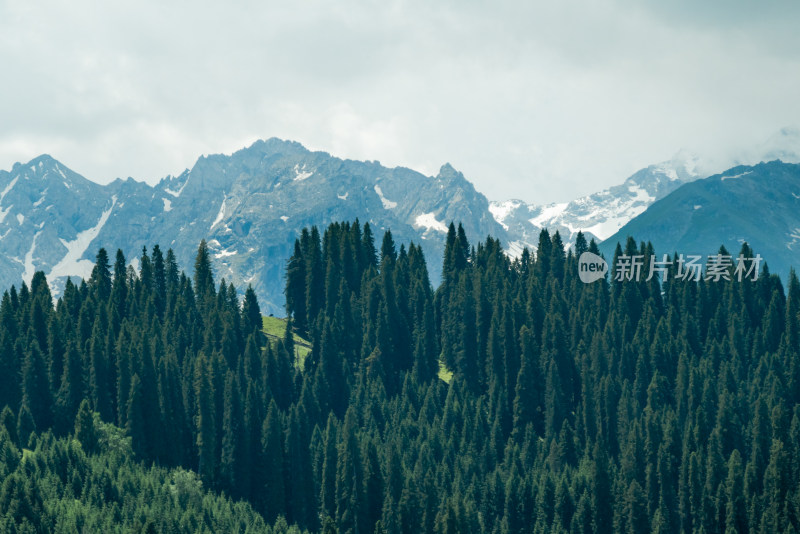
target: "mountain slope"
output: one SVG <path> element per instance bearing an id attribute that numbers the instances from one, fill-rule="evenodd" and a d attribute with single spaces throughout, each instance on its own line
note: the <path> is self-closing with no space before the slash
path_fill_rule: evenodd
<path id="1" fill-rule="evenodd" d="M 42 156 L 24 165 L 16 164 L 10 172 L 0 171 L 0 285 L 4 287 L 30 280 L 35 270 L 44 270 L 57 294 L 68 275 L 88 277 L 97 248 L 106 247 L 112 255 L 120 247 L 128 258 L 139 258 L 143 247 L 157 242 L 163 249 L 173 248 L 182 267 L 191 266 L 200 239 L 208 239 L 218 277 L 243 288 L 252 283 L 266 312 L 282 312 L 285 262 L 302 227 L 312 225 L 323 227 L 332 221 L 360 219 L 380 230 L 391 229 L 399 242 L 413 241 L 421 244 L 437 281 L 444 239 L 450 221 L 463 222 L 467 234 L 475 240 L 490 234 L 505 239 L 505 231 L 491 216 L 487 199 L 447 163 L 434 178 L 405 168 L 385 168 L 378 163 L 343 160 L 322 152 L 311 152 L 298 143 L 273 139 L 258 142 L 231 155 L 213 155 L 199 158 L 193 168 L 176 177 L 167 177 L 154 187 L 128 178 L 102 186 L 85 179 L 49 156 Z"/>
<path id="2" fill-rule="evenodd" d="M 624 242 L 629 235 L 641 241 L 651 241 L 658 253 L 715 254 L 722 243 L 733 256 L 737 254 L 744 241 L 769 262 L 770 271 L 786 275 L 790 266 L 800 267 L 800 165 L 777 161 L 750 166 L 738 166 L 716 175 L 684 185 L 666 197 L 656 202 L 642 214 L 632 220 L 602 244 L 600 248 L 609 258 L 618 242 Z"/>
<path id="3" fill-rule="evenodd" d="M 50 433 L 34 437 L 27 450 L 12 441 L 5 428 L 0 428 L 0 474 L 5 482 L 0 503 L 0 532 L 231 532 L 242 531 L 268 533 L 274 532 L 249 504 L 209 491 L 194 472 L 179 468 L 170 469 L 136 462 L 131 449 L 131 438 L 125 436 L 125 430 L 101 421 L 95 413 L 91 434 L 96 442 L 90 447 L 85 436 L 83 445 L 76 436 L 54 438 Z"/>
<path id="4" fill-rule="evenodd" d="M 86 276 L 91 272 L 91 262 L 82 261 L 89 245 L 102 229 L 115 205 L 112 191 L 80 176 L 47 155 L 43 155 L 24 165 L 16 164 L 10 172 L 0 171 L 0 241 L 2 248 L 0 259 L 0 284 L 5 288 L 13 283 L 19 285 L 20 278 L 30 280 L 35 270 L 43 270 L 54 275 L 67 274 Z"/>
<path id="5" fill-rule="evenodd" d="M 540 230 L 547 227 L 551 233 L 559 231 L 564 242 L 568 244 L 573 243 L 578 231 L 583 231 L 586 236 L 601 241 L 607 239 L 629 221 L 643 212 L 654 202 L 664 197 L 684 184 L 741 165 L 754 165 L 758 163 L 777 159 L 789 163 L 800 163 L 800 128 L 786 127 L 776 132 L 761 143 L 749 147 L 737 149 L 727 156 L 707 154 L 699 156 L 686 150 L 679 151 L 671 160 L 647 167 L 635 173 L 621 184 L 596 193 L 567 202 L 544 205 L 529 204 L 519 200 L 492 202 L 490 208 L 496 220 L 506 228 L 509 234 L 508 252 L 513 256 L 518 255 L 524 246 L 536 249 Z"/>
<path id="6" fill-rule="evenodd" d="M 509 254 L 517 256 L 525 246 L 536 249 L 540 230 L 546 228 L 552 233 L 559 231 L 565 243 L 573 243 L 578 231 L 582 231 L 588 239 L 605 240 L 631 219 L 642 212 L 657 199 L 662 198 L 684 183 L 700 178 L 697 157 L 686 152 L 680 152 L 671 160 L 645 168 L 632 175 L 622 184 L 569 202 L 544 205 L 527 204 L 519 200 L 492 203 L 490 209 L 496 220 L 506 228 L 509 234 Z"/>
<path id="7" fill-rule="evenodd" d="M 164 181 L 155 188 L 164 208 L 146 239 L 174 248 L 180 264 L 191 265 L 199 240 L 206 237 L 214 257 L 218 275 L 238 285 L 252 284 L 263 304 L 272 312 L 282 310 L 285 260 L 291 255 L 294 241 L 301 228 L 310 225 L 324 226 L 333 221 L 360 219 L 371 224 L 376 230 L 391 229 L 399 241 L 420 242 L 437 274 L 447 225 L 451 220 L 462 221 L 468 234 L 476 237 L 489 234 L 501 235 L 502 229 L 488 213 L 488 201 L 459 173 L 446 164 L 434 178 L 403 168 L 388 169 L 375 162 L 341 160 L 323 152 L 310 152 L 298 144 L 271 139 L 230 155 L 200 158 L 192 170 L 178 178 Z"/>

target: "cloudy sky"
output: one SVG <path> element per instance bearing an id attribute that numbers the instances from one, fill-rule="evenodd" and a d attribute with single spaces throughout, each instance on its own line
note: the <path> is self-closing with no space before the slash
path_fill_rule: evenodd
<path id="1" fill-rule="evenodd" d="M 229 153 L 262 138 L 281 137 L 345 158 L 375 160 L 435 174 L 442 163 L 450 162 L 492 200 L 519 198 L 536 203 L 566 200 L 618 183 L 642 166 L 671 158 L 679 149 L 689 148 L 716 162 L 764 141 L 784 126 L 800 127 L 800 1 L 643 1 L 624 0 L 519 2 L 340 0 L 225 2 L 122 0 L 112 2 L 0 0 L 0 169 L 47 152 L 90 179 L 103 183 L 125 176 L 152 182 L 191 166 L 200 154 Z"/>

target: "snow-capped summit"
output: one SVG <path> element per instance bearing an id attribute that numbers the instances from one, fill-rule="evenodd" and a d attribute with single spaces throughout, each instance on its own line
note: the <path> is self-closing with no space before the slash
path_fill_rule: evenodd
<path id="1" fill-rule="evenodd" d="M 506 229 L 509 235 L 508 253 L 512 256 L 517 256 L 525 246 L 535 250 L 540 231 L 546 227 L 551 234 L 558 230 L 563 241 L 568 244 L 573 243 L 578 232 L 582 231 L 588 239 L 603 240 L 609 237 L 634 217 L 642 212 L 656 200 L 663 197 L 683 184 L 702 177 L 699 157 L 683 149 L 670 160 L 644 168 L 631 176 L 622 184 L 569 202 L 540 205 L 528 204 L 518 200 L 491 203 L 490 210 L 495 219 Z"/>

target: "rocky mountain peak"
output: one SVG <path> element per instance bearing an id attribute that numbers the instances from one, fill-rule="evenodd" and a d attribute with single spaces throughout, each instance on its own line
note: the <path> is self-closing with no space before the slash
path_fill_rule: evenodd
<path id="1" fill-rule="evenodd" d="M 34 199 L 24 204 L 24 226 L 17 221 L 17 207 L 11 208 L 11 196 L 24 191 L 14 186 L 0 205 L 7 213 L 0 225 L 4 253 L 0 254 L 0 285 L 6 287 L 31 278 L 34 270 L 44 270 L 56 294 L 68 275 L 84 276 L 100 246 L 113 253 L 119 247 L 130 261 L 139 256 L 143 247 L 173 248 L 181 267 L 190 270 L 201 238 L 208 241 L 218 282 L 222 277 L 242 289 L 252 284 L 266 312 L 282 313 L 285 263 L 302 228 L 313 224 L 321 228 L 334 221 L 359 219 L 370 223 L 377 235 L 390 228 L 397 242 L 413 241 L 421 245 L 431 266 L 440 262 L 448 222 L 463 222 L 470 239 L 477 240 L 490 234 L 504 238 L 503 230 L 488 213 L 488 202 L 452 165 L 443 165 L 438 181 L 407 168 L 385 168 L 378 163 L 337 159 L 324 152 L 311 152 L 298 143 L 273 138 L 255 143 L 230 155 L 217 154 L 200 157 L 192 168 L 177 176 L 167 176 L 154 186 L 130 180 L 117 180 L 103 187 L 87 180 L 53 159 L 43 155 L 26 165 L 15 166 L 15 172 L 34 166 L 71 181 L 71 187 L 50 188 L 46 199 L 31 207 L 43 194 L 26 190 L 25 195 Z M 10 182 L 8 174 L 0 172 L 0 195 Z M 434 284 L 440 269 L 433 267 Z"/>

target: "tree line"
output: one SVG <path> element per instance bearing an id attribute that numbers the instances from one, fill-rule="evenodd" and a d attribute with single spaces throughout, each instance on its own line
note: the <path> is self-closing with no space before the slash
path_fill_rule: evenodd
<path id="1" fill-rule="evenodd" d="M 780 279 L 766 271 L 756 280 L 678 280 L 668 272 L 664 280 L 603 280 L 587 285 L 578 279 L 577 257 L 584 251 L 599 252 L 581 236 L 566 253 L 559 234 L 542 231 L 537 248 L 511 261 L 495 238 L 471 245 L 461 226 L 449 225 L 439 288 L 432 288 L 424 255 L 417 245 L 397 244 L 388 230 L 377 248 L 371 227 L 354 221 L 304 229 L 286 268 L 287 327 L 283 339 L 271 342 L 263 335 L 260 308 L 251 287 L 241 299 L 233 285 L 214 279 L 207 246 L 201 242 L 191 278 L 179 271 L 172 251 L 143 250 L 136 272 L 118 251 L 113 266 L 102 248 L 89 280 L 68 284 L 55 304 L 43 273 L 3 294 L 0 308 L 0 436 L 12 451 L 38 450 L 73 437 L 90 456 L 103 453 L 89 432 L 78 433 L 76 419 L 114 427 L 130 440 L 130 455 L 141 464 L 192 470 L 205 488 L 248 503 L 267 525 L 287 524 L 311 531 L 351 533 L 482 532 L 792 532 L 800 529 L 800 284 L 792 271 L 786 291 Z M 653 245 L 630 240 L 614 254 L 653 256 Z M 294 332 L 313 341 L 311 353 L 300 363 L 295 357 Z M 18 499 L 33 498 L 4 484 L 0 494 L 0 514 L 16 490 Z"/>

